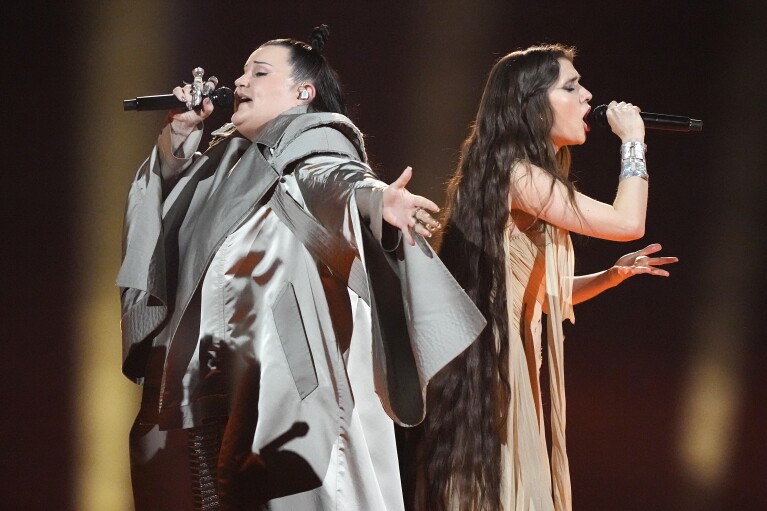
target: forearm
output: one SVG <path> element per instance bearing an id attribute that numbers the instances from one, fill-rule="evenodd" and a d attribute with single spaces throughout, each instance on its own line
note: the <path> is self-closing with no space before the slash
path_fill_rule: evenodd
<path id="1" fill-rule="evenodd" d="M 188 132 L 179 132 L 174 129 L 172 123 L 169 122 L 163 127 L 157 140 L 157 146 L 159 150 L 161 175 L 164 183 L 174 183 L 177 178 L 192 163 L 203 134 L 202 123 L 187 133 Z"/>
<path id="2" fill-rule="evenodd" d="M 334 155 L 315 155 L 301 162 L 292 174 L 296 179 L 296 183 L 307 209 L 321 225 L 330 232 L 340 234 L 351 240 L 349 202 L 353 201 L 362 222 L 370 228 L 375 238 L 380 240 L 386 229 L 382 220 L 382 191 L 386 185 L 375 177 L 367 166 L 357 161 Z"/>
<path id="3" fill-rule="evenodd" d="M 627 229 L 638 238 L 644 235 L 648 192 L 648 175 L 645 160 L 646 146 L 643 141 L 643 137 L 635 136 L 623 136 L 620 150 L 621 156 L 621 170 L 619 178 L 619 185 L 613 205 L 614 209 L 624 216 L 627 223 Z"/>
<path id="4" fill-rule="evenodd" d="M 612 268 L 601 272 L 574 277 L 573 286 L 573 304 L 584 302 L 619 284 L 622 280 L 614 269 Z"/>
<path id="5" fill-rule="evenodd" d="M 648 195 L 648 181 L 639 177 L 630 177 L 620 181 L 613 205 L 614 210 L 618 213 L 623 223 L 623 229 L 627 235 L 627 239 L 632 239 L 641 238 L 644 234 Z"/>
<path id="6" fill-rule="evenodd" d="M 401 234 L 398 229 L 383 221 L 383 192 L 385 188 L 385 184 L 381 183 L 377 185 L 362 187 L 355 190 L 355 202 L 361 218 L 370 229 L 375 239 L 379 241 L 385 250 L 394 250 L 400 242 Z"/>

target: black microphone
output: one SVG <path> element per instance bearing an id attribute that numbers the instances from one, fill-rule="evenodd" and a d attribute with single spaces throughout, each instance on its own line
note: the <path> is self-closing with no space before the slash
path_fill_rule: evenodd
<path id="1" fill-rule="evenodd" d="M 162 94 L 164 95 L 143 96 L 125 100 L 123 102 L 124 111 L 138 111 L 161 110 L 166 110 L 186 108 L 186 103 L 180 100 L 174 94 Z M 203 98 L 208 97 L 216 107 L 227 107 L 232 105 L 234 101 L 234 95 L 231 89 L 225 87 L 221 87 L 216 89 L 206 96 L 203 94 Z"/>
<path id="2" fill-rule="evenodd" d="M 650 129 L 683 132 L 700 132 L 703 128 L 703 121 L 681 116 L 644 112 L 639 113 L 644 122 L 646 128 Z M 609 128 L 609 124 L 606 116 L 607 106 L 603 104 L 596 107 L 590 113 L 589 118 L 592 123 L 604 127 Z"/>

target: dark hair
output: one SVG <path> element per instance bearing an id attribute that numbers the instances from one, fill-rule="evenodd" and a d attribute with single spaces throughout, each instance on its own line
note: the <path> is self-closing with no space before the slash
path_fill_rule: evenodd
<path id="1" fill-rule="evenodd" d="M 428 412 L 424 427 L 419 479 L 424 486 L 418 493 L 423 509 L 446 510 L 456 505 L 462 510 L 501 510 L 501 439 L 505 437 L 510 398 L 508 355 L 509 328 L 507 307 L 505 235 L 510 213 L 509 195 L 512 169 L 517 165 L 533 164 L 552 175 L 552 189 L 556 180 L 568 186 L 572 203 L 574 188 L 567 178 L 569 167 L 569 151 L 565 146 L 556 152 L 550 137 L 554 117 L 547 93 L 559 76 L 559 58 L 573 59 L 575 50 L 559 45 L 545 45 L 511 53 L 498 60 L 490 72 L 475 121 L 463 147 L 457 170 L 449 182 L 443 222 L 444 228 L 438 247 L 440 257 L 489 322 L 475 342 L 440 373 L 432 383 L 427 402 Z"/>
<path id="2" fill-rule="evenodd" d="M 317 93 L 307 109 L 311 112 L 333 112 L 346 115 L 347 111 L 338 75 L 329 64 L 322 51 L 329 36 L 329 29 L 325 24 L 314 28 L 310 40 L 310 44 L 292 39 L 277 39 L 266 42 L 262 46 L 281 46 L 287 48 L 290 52 L 290 61 L 293 71 L 292 78 L 297 82 L 311 82 L 314 86 Z"/>

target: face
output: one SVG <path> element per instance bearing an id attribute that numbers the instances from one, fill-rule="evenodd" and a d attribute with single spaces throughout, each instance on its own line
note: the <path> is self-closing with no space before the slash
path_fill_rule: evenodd
<path id="1" fill-rule="evenodd" d="M 557 150 L 565 145 L 577 145 L 584 144 L 589 127 L 584 119 L 591 109 L 588 103 L 592 98 L 591 93 L 579 83 L 580 76 L 570 61 L 564 58 L 559 58 L 559 78 L 549 90 L 548 95 L 554 117 L 554 121 L 550 135 L 552 142 Z"/>
<path id="2" fill-rule="evenodd" d="M 235 81 L 235 110 L 231 120 L 241 134 L 254 141 L 268 123 L 285 111 L 307 102 L 298 99 L 300 84 L 296 84 L 291 76 L 293 71 L 290 62 L 290 49 L 281 46 L 270 45 L 259 48 L 251 54 L 244 66 L 244 74 Z"/>

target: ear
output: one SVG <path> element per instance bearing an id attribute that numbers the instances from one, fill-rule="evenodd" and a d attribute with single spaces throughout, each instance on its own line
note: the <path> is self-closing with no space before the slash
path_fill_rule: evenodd
<path id="1" fill-rule="evenodd" d="M 298 88 L 297 99 L 299 99 L 302 104 L 308 104 L 312 102 L 316 95 L 316 90 L 313 84 L 306 82 L 302 82 Z"/>

